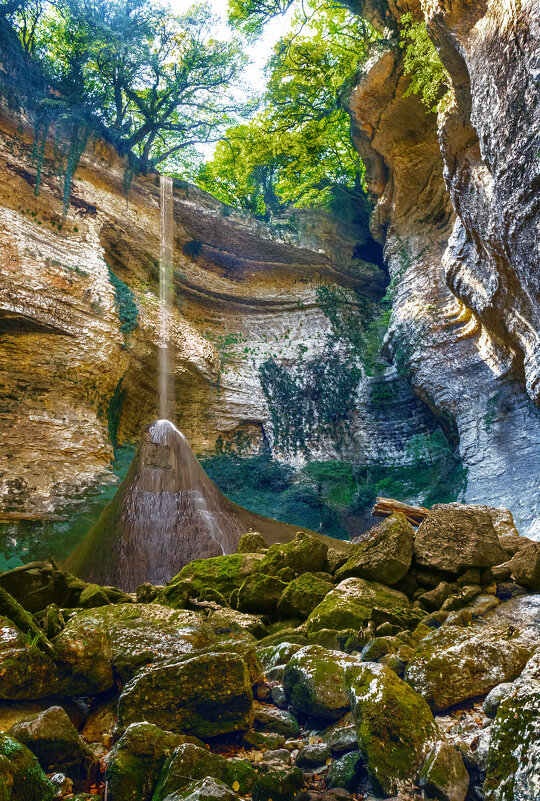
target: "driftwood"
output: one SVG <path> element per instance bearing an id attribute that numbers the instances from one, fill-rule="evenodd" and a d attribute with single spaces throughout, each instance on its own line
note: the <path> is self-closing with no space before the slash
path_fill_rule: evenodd
<path id="1" fill-rule="evenodd" d="M 371 512 L 372 516 L 381 517 L 387 517 L 396 512 L 401 512 L 412 525 L 419 526 L 429 512 L 427 508 L 420 506 L 415 506 L 392 499 L 377 496 L 375 504 Z"/>

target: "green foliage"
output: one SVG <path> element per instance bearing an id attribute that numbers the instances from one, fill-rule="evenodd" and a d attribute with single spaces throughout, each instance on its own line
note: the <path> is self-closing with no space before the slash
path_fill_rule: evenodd
<path id="1" fill-rule="evenodd" d="M 289 466 L 279 462 L 266 453 L 250 457 L 243 457 L 230 452 L 222 452 L 216 456 L 201 460 L 202 465 L 210 477 L 231 500 L 258 513 L 289 523 L 320 531 L 340 539 L 346 539 L 348 535 L 340 519 L 340 515 L 325 499 L 320 497 L 312 483 Z"/>
<path id="2" fill-rule="evenodd" d="M 197 183 L 227 203 L 266 218 L 290 205 L 330 207 L 335 199 L 334 186 L 341 185 L 354 189 L 362 200 L 363 166 L 351 142 L 349 116 L 339 104 L 338 95 L 344 83 L 367 56 L 367 47 L 374 34 L 359 17 L 328 2 L 319 5 L 303 4 L 293 20 L 291 32 L 279 41 L 267 67 L 268 81 L 263 110 L 249 123 L 228 129 L 226 138 L 218 144 L 213 159 L 202 167 L 196 179 Z M 231 7 L 234 20 L 253 20 L 256 28 L 263 17 L 270 17 L 292 3 L 272 2 L 262 3 L 251 0 L 233 0 Z"/>
<path id="3" fill-rule="evenodd" d="M 450 85 L 450 79 L 429 36 L 425 23 L 413 21 L 412 14 L 408 13 L 401 17 L 402 28 L 400 32 L 401 40 L 400 45 L 404 50 L 404 71 L 411 76 L 410 84 L 404 95 L 419 94 L 422 102 L 430 112 L 436 112 L 444 90 L 448 90 Z"/>
<path id="4" fill-rule="evenodd" d="M 109 403 L 107 410 L 107 420 L 109 437 L 113 450 L 116 459 L 118 452 L 118 431 L 124 399 L 127 391 L 123 388 L 123 378 L 121 378 L 117 384 Z"/>
<path id="5" fill-rule="evenodd" d="M 15 52 L 18 37 L 18 68 L 8 76 L 18 84 L 22 107 L 29 107 L 40 116 L 37 107 L 42 101 L 48 106 L 46 121 L 38 121 L 41 133 L 60 123 L 67 113 L 70 118 L 66 128 L 75 127 L 68 146 L 66 193 L 88 128 L 107 137 L 123 152 L 132 156 L 139 169 L 146 170 L 157 166 L 170 167 L 173 156 L 192 149 L 198 143 L 216 141 L 222 130 L 248 107 L 235 98 L 232 88 L 245 61 L 238 40 L 218 41 L 213 34 L 216 23 L 207 4 L 194 5 L 179 18 L 157 0 L 57 0 L 24 0 L 19 3 L 4 3 L 3 16 L 0 9 L 0 24 L 11 34 L 10 47 Z M 37 93 L 34 73 L 43 75 Z"/>
<path id="6" fill-rule="evenodd" d="M 120 329 L 126 339 L 133 330 L 137 327 L 138 321 L 138 308 L 135 302 L 134 295 L 130 287 L 114 274 L 110 267 L 108 269 L 110 282 L 113 286 L 115 294 L 115 303 L 121 324 Z"/>
<path id="7" fill-rule="evenodd" d="M 319 357 L 303 361 L 291 368 L 280 365 L 272 358 L 264 362 L 259 369 L 261 385 L 269 406 L 274 432 L 276 448 L 293 453 L 300 451 L 307 453 L 312 445 L 327 437 L 340 441 L 346 433 L 346 424 L 354 410 L 357 386 L 362 374 L 353 358 L 335 351 L 328 351 Z"/>

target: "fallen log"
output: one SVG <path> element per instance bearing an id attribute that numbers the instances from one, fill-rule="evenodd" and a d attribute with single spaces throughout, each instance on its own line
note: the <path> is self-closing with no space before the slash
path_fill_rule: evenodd
<path id="1" fill-rule="evenodd" d="M 387 517 L 396 512 L 401 512 L 412 525 L 419 526 L 429 512 L 427 508 L 420 506 L 416 506 L 412 505 L 392 499 L 377 496 L 375 504 L 371 512 L 372 516 L 381 517 Z"/>

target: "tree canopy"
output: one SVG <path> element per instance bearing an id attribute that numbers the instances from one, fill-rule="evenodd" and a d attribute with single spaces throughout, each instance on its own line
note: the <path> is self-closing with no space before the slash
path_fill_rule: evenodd
<path id="1" fill-rule="evenodd" d="M 312 6 L 306 2 L 296 10 L 290 32 L 277 43 L 267 67 L 267 86 L 263 101 L 263 108 L 249 123 L 232 126 L 217 146 L 214 157 L 202 167 L 196 179 L 200 185 L 226 202 L 265 217 L 290 205 L 304 206 L 329 204 L 335 184 L 361 190 L 363 166 L 350 140 L 350 119 L 338 100 L 340 92 L 365 58 L 373 33 L 362 19 L 328 0 Z M 231 0 L 232 17 L 236 24 L 251 24 L 249 15 L 255 7 L 254 27 L 259 26 L 263 13 L 269 17 L 291 6 L 286 2 L 255 3 L 251 0 Z"/>
<path id="2" fill-rule="evenodd" d="M 122 152 L 134 154 L 141 170 L 167 164 L 175 154 L 196 144 L 217 141 L 225 126 L 250 109 L 234 92 L 245 59 L 238 38 L 221 42 L 213 36 L 215 21 L 208 6 L 203 3 L 192 6 L 183 16 L 176 16 L 156 0 L 11 0 L 0 5 L 3 17 L 18 34 L 24 54 L 41 68 L 50 88 L 41 105 L 51 120 L 59 106 L 82 109 L 88 122 L 100 126 Z"/>

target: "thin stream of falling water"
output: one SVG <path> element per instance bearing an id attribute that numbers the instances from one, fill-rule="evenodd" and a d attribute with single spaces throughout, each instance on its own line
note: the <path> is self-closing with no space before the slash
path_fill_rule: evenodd
<path id="1" fill-rule="evenodd" d="M 160 307 L 159 330 L 159 385 L 158 389 L 159 405 L 159 414 L 161 419 L 172 420 L 174 403 L 172 388 L 171 351 L 170 334 L 170 319 L 172 304 L 173 243 L 174 239 L 173 216 L 173 183 L 172 178 L 160 175 Z"/>

